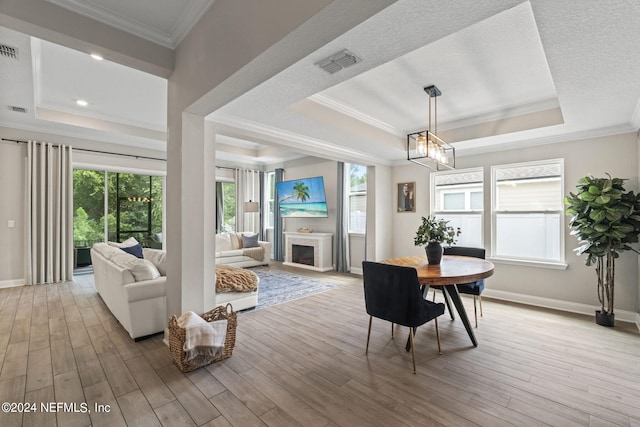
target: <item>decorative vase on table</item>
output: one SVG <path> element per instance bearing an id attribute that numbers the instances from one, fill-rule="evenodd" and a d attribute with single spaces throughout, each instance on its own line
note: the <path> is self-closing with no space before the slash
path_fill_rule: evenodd
<path id="1" fill-rule="evenodd" d="M 456 239 L 460 234 L 460 228 L 455 228 L 448 225 L 448 221 L 444 219 L 439 219 L 432 216 L 422 217 L 421 222 L 416 232 L 414 239 L 415 246 L 425 246 L 425 249 L 429 264 L 434 265 L 440 264 L 442 259 L 443 253 L 442 243 L 449 245 L 456 244 Z"/>
<path id="2" fill-rule="evenodd" d="M 426 254 L 428 260 L 428 264 L 432 265 L 436 265 L 441 263 L 442 258 L 443 254 L 443 249 L 442 245 L 438 242 L 429 242 L 425 248 Z"/>

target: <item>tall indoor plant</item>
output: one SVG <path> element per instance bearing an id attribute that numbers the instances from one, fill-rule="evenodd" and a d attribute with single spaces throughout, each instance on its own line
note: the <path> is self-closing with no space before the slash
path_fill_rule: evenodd
<path id="1" fill-rule="evenodd" d="M 422 246 L 426 245 L 425 249 L 429 264 L 439 264 L 441 260 L 443 251 L 442 243 L 446 243 L 449 245 L 455 244 L 457 236 L 461 233 L 460 228 L 455 228 L 448 225 L 448 221 L 430 216 L 426 217 L 422 217 L 422 224 L 418 227 L 414 241 L 415 246 Z"/>
<path id="2" fill-rule="evenodd" d="M 575 249 L 578 255 L 587 254 L 586 266 L 596 265 L 597 282 L 597 293 L 602 309 L 596 312 L 596 322 L 601 325 L 614 326 L 614 301 L 615 259 L 625 250 L 638 251 L 629 245 L 637 242 L 640 231 L 640 196 L 624 189 L 622 178 L 612 178 L 608 173 L 606 178 L 583 177 L 579 180 L 576 194 L 572 193 L 564 199 L 567 214 L 571 216 L 570 223 L 572 230 L 571 234 L 579 238 L 580 246 Z"/>

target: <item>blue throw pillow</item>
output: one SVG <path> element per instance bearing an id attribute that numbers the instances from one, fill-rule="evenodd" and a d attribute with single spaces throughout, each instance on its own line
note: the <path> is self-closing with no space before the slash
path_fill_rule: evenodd
<path id="1" fill-rule="evenodd" d="M 243 248 L 250 248 L 257 247 L 259 246 L 258 241 L 258 233 L 251 235 L 242 234 L 243 246 Z"/>
<path id="2" fill-rule="evenodd" d="M 143 259 L 143 250 L 141 245 L 139 244 L 132 246 L 119 248 L 122 250 L 126 252 L 139 258 Z"/>

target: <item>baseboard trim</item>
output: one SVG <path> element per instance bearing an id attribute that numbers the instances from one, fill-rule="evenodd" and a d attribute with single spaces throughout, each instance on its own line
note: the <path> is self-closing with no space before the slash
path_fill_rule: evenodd
<path id="1" fill-rule="evenodd" d="M 485 289 L 482 295 L 483 297 L 535 306 L 575 313 L 589 315 L 594 315 L 595 311 L 599 309 L 599 306 L 595 306 L 584 304 L 541 297 L 491 289 Z M 621 310 L 615 310 L 615 317 L 617 321 L 635 323 L 640 330 L 640 314 L 631 311 Z"/>
<path id="2" fill-rule="evenodd" d="M 23 279 L 16 279 L 12 280 L 8 280 L 0 281 L 0 288 L 8 288 L 13 287 L 24 286 L 25 284 L 25 280 Z"/>
<path id="3" fill-rule="evenodd" d="M 350 273 L 358 275 L 363 275 L 362 267 L 352 267 L 354 266 L 350 267 Z"/>

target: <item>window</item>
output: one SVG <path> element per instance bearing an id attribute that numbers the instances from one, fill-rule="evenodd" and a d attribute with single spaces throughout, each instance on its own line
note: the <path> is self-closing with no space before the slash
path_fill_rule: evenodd
<path id="1" fill-rule="evenodd" d="M 265 219 L 265 228 L 273 228 L 274 224 L 274 211 L 275 189 L 275 172 L 271 172 L 265 172 L 265 176 L 264 185 L 265 185 L 264 194 L 266 194 L 264 210 L 263 214 Z"/>
<path id="2" fill-rule="evenodd" d="M 499 258 L 545 262 L 563 262 L 563 191 L 563 159 L 498 166 L 492 167 L 493 205 L 493 216 L 492 220 L 494 232 L 493 247 L 493 256 Z"/>
<path id="3" fill-rule="evenodd" d="M 108 219 L 108 238 L 112 241 L 123 241 L 130 237 L 134 238 L 144 245 L 151 244 L 151 237 L 162 232 L 162 191 L 163 181 L 161 176 L 155 176 L 141 175 L 129 173 L 108 173 L 109 192 L 108 197 L 109 212 Z"/>
<path id="4" fill-rule="evenodd" d="M 122 241 L 134 236 L 143 246 L 161 246 L 163 219 L 163 177 L 155 176 L 76 169 L 73 174 L 74 180 L 74 246 L 89 246 L 105 240 L 105 224 L 107 239 L 111 241 Z M 107 206 L 107 213 L 105 221 L 105 202 Z M 105 195 L 105 181 L 107 191 Z"/>
<path id="5" fill-rule="evenodd" d="M 456 244 L 460 246 L 483 247 L 483 168 L 440 172 L 434 172 L 431 177 L 432 215 L 447 220 L 452 227 L 458 227 L 462 230 Z"/>
<path id="6" fill-rule="evenodd" d="M 231 232 L 236 230 L 236 182 L 221 182 L 222 187 L 223 213 L 222 230 L 226 232 Z"/>
<path id="7" fill-rule="evenodd" d="M 73 195 L 74 213 L 73 225 L 74 243 L 74 247 L 90 247 L 95 243 L 105 241 L 104 221 L 105 187 L 105 171 L 81 170 L 77 169 L 73 171 L 73 181 L 74 191 Z"/>
<path id="8" fill-rule="evenodd" d="M 365 233 L 366 229 L 366 210 L 367 198 L 366 194 L 367 188 L 367 170 L 366 166 L 354 164 L 346 164 L 349 175 L 348 180 L 348 189 L 347 189 L 349 220 L 349 232 L 354 233 Z"/>

